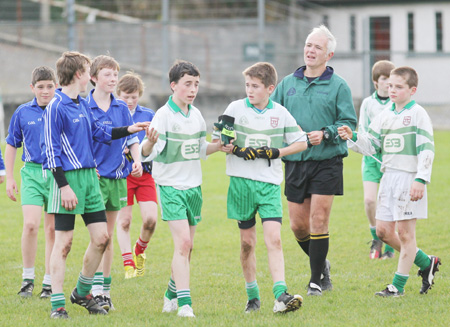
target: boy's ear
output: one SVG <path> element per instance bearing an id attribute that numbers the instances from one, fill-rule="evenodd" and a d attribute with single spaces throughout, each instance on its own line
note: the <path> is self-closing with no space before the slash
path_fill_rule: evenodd
<path id="1" fill-rule="evenodd" d="M 411 96 L 415 94 L 417 90 L 417 87 L 412 87 L 411 90 Z"/>
<path id="2" fill-rule="evenodd" d="M 275 89 L 275 85 L 270 85 L 268 88 L 269 93 L 271 94 Z"/>

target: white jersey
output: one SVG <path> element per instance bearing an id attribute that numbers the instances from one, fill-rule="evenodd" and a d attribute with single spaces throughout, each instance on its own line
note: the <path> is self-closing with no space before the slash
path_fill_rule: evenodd
<path id="1" fill-rule="evenodd" d="M 360 109 L 358 125 L 358 132 L 363 133 L 367 132 L 370 124 L 374 119 L 377 115 L 378 116 L 384 109 L 392 107 L 392 103 L 389 98 L 385 100 L 381 100 L 378 95 L 376 91 L 370 96 L 365 98 L 362 103 Z M 348 148 L 354 151 L 358 152 L 355 148 L 354 144 L 348 141 L 347 144 Z M 363 156 L 363 161 L 365 160 L 372 161 L 371 157 L 365 158 Z M 378 155 L 374 155 L 380 160 L 382 159 Z"/>
<path id="2" fill-rule="evenodd" d="M 372 154 L 381 153 L 383 162 L 381 170 L 383 172 L 387 169 L 399 170 L 413 173 L 417 173 L 415 177 L 423 180 L 428 183 L 431 181 L 432 164 L 434 159 L 434 143 L 432 123 L 425 109 L 411 100 L 399 113 L 395 109 L 395 104 L 388 108 L 378 115 L 370 125 L 367 133 L 358 133 L 356 142 L 359 147 L 353 147 L 355 151 L 365 154 L 368 152 Z"/>
<path id="3" fill-rule="evenodd" d="M 358 132 L 367 132 L 370 124 L 378 114 L 382 112 L 383 110 L 392 106 L 392 103 L 389 98 L 386 100 L 381 100 L 378 96 L 376 90 L 372 95 L 364 99 L 361 105 L 360 109 L 360 113 L 358 125 Z"/>
<path id="4" fill-rule="evenodd" d="M 206 150 L 209 143 L 206 140 L 206 124 L 199 110 L 191 105 L 187 115 L 173 102 L 172 97 L 170 97 L 167 103 L 157 111 L 151 123 L 150 128 L 154 128 L 159 134 L 158 141 L 154 146 L 151 154 L 147 157 L 142 156 L 142 144 L 146 141 L 146 137 L 141 144 L 139 150 L 142 162 L 147 162 L 153 160 L 153 165 L 152 174 L 155 181 L 158 185 L 175 187 L 175 189 L 184 190 L 200 186 L 202 182 L 202 175 L 200 158 L 206 159 Z"/>
<path id="5" fill-rule="evenodd" d="M 283 143 L 290 144 L 297 142 L 306 141 L 306 133 L 301 132 L 295 120 L 286 108 L 277 103 L 270 100 L 267 106 L 264 110 L 260 111 L 252 106 L 247 98 L 232 102 L 225 111 L 224 114 L 235 118 L 234 127 L 236 135 L 236 139 L 233 144 L 242 147 L 251 147 L 256 148 L 264 146 L 279 148 L 283 147 Z M 247 161 L 232 154 L 227 154 L 226 159 L 226 171 L 227 175 L 280 185 L 283 179 L 282 164 L 280 158 L 271 160 L 271 165 L 269 166 L 268 160 L 260 159 L 251 160 Z M 214 133 L 213 138 L 217 139 L 220 134 Z"/>

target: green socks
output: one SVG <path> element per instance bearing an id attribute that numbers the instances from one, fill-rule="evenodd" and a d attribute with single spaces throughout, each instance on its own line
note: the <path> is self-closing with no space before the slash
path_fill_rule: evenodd
<path id="1" fill-rule="evenodd" d="M 282 294 L 287 291 L 287 286 L 285 282 L 286 281 L 279 281 L 275 283 L 274 282 L 273 289 L 273 293 L 276 299 Z"/>
<path id="2" fill-rule="evenodd" d="M 245 285 L 248 298 L 249 301 L 255 298 L 260 299 L 259 288 L 257 284 L 257 283 L 256 279 L 255 281 L 248 283 L 246 281 Z"/>
<path id="3" fill-rule="evenodd" d="M 420 249 L 417 249 L 416 256 L 414 262 L 420 269 L 422 271 L 424 270 L 430 265 L 431 261 L 429 257 Z"/>
<path id="4" fill-rule="evenodd" d="M 371 234 L 374 240 L 380 240 L 376 233 L 376 227 L 372 227 L 371 225 L 370 230 Z"/>
<path id="5" fill-rule="evenodd" d="M 77 289 L 77 293 L 82 297 L 83 297 L 87 296 L 90 292 L 94 279 L 95 278 L 90 278 L 82 275 L 80 271 L 80 273 L 76 287 Z"/>
<path id="6" fill-rule="evenodd" d="M 175 283 L 171 277 L 168 284 L 168 287 L 165 293 L 165 297 L 166 297 L 170 300 L 177 298 L 177 294 L 176 287 Z"/>
<path id="7" fill-rule="evenodd" d="M 397 272 L 396 271 L 392 284 L 396 287 L 399 292 L 399 293 L 403 293 L 405 285 L 409 277 L 409 275 L 403 275 Z"/>

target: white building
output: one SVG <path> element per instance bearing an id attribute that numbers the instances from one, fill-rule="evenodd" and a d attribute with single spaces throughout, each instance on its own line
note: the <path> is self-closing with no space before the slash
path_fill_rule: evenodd
<path id="1" fill-rule="evenodd" d="M 450 1 L 392 1 L 346 0 L 342 1 L 328 0 L 309 1 L 321 5 L 320 9 L 309 9 L 311 15 L 317 24 L 323 23 L 328 26 L 338 41 L 335 57 L 330 61 L 330 65 L 347 80 L 351 87 L 354 98 L 363 98 L 372 92 L 370 72 L 372 64 L 379 59 L 389 59 L 397 66 L 407 65 L 416 69 L 419 75 L 419 88 L 414 98 L 423 105 L 440 106 L 450 106 L 450 100 L 450 22 Z"/>

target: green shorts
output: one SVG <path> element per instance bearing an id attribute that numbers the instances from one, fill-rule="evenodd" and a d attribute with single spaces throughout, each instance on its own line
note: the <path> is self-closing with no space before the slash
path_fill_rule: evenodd
<path id="1" fill-rule="evenodd" d="M 50 181 L 49 204 L 49 213 L 70 214 L 81 214 L 100 211 L 105 209 L 100 189 L 99 182 L 95 168 L 89 168 L 85 169 L 78 169 L 65 172 L 65 176 L 71 188 L 77 197 L 78 203 L 75 209 L 71 211 L 64 209 L 61 205 L 61 193 L 55 180 L 54 179 L 52 174 L 48 174 Z"/>
<path id="2" fill-rule="evenodd" d="M 100 177 L 100 187 L 103 198 L 103 202 L 107 211 L 118 211 L 123 207 L 127 206 L 127 182 L 126 178 L 120 179 L 111 179 L 103 177 Z"/>
<path id="3" fill-rule="evenodd" d="M 49 188 L 49 180 L 48 176 L 52 174 L 47 170 L 43 170 L 42 165 L 43 164 L 39 164 L 31 162 L 26 162 L 21 171 L 21 205 L 30 205 L 43 206 L 45 211 L 47 211 L 48 204 Z"/>
<path id="4" fill-rule="evenodd" d="M 230 177 L 230 182 L 227 199 L 227 214 L 229 219 L 235 219 L 241 221 L 247 221 L 253 219 L 258 211 L 260 218 L 282 218 L 281 187 L 278 185 L 237 177 Z"/>
<path id="5" fill-rule="evenodd" d="M 200 186 L 185 190 L 178 190 L 170 186 L 163 186 L 157 185 L 158 197 L 160 200 L 162 220 L 166 221 L 181 220 L 187 219 L 190 226 L 195 226 L 201 221 L 202 195 L 201 188 Z"/>
<path id="6" fill-rule="evenodd" d="M 372 158 L 368 156 L 364 156 L 363 158 L 362 165 L 362 179 L 363 181 L 367 181 L 374 182 L 379 184 L 382 176 L 383 174 L 380 170 L 382 165 Z M 381 156 L 377 155 L 374 156 L 381 160 Z"/>

